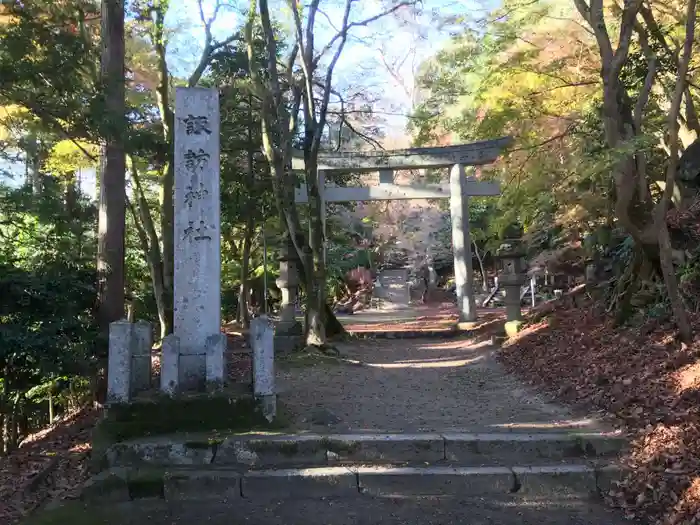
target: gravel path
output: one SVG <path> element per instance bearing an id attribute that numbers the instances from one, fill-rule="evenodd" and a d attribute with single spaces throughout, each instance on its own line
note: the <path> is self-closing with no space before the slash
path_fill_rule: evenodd
<path id="1" fill-rule="evenodd" d="M 297 429 L 332 432 L 361 431 L 496 431 L 504 429 L 522 431 L 547 431 L 588 424 L 586 420 L 576 419 L 564 408 L 547 403 L 513 377 L 506 374 L 494 358 L 493 346 L 464 339 L 457 340 L 397 340 L 365 340 L 340 345 L 340 351 L 345 358 L 363 362 L 362 366 L 332 363 L 325 363 L 302 367 L 279 367 L 278 378 L 281 399 L 291 414 Z"/>

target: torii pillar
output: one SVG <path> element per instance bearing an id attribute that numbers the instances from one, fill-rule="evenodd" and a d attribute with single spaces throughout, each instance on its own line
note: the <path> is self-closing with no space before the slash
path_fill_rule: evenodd
<path id="1" fill-rule="evenodd" d="M 472 254 L 469 221 L 469 196 L 498 196 L 501 192 L 496 182 L 482 181 L 467 175 L 465 167 L 481 166 L 494 162 L 504 149 L 512 143 L 510 136 L 497 139 L 466 144 L 387 151 L 349 152 L 332 152 L 320 154 L 318 163 L 320 192 L 325 236 L 325 203 L 390 200 L 437 199 L 450 199 L 456 291 L 460 323 L 470 323 L 476 321 L 477 316 L 473 285 Z M 449 184 L 410 185 L 406 186 L 393 184 L 393 173 L 397 170 L 447 168 L 451 169 Z M 334 173 L 376 172 L 380 172 L 380 183 L 376 186 L 352 187 L 340 187 L 326 184 L 326 175 Z M 303 185 L 295 190 L 295 203 L 306 204 L 309 198 L 306 186 Z M 293 170 L 304 171 L 303 153 L 296 151 L 293 156 Z"/>
<path id="2" fill-rule="evenodd" d="M 473 275 L 472 254 L 469 219 L 469 191 L 467 187 L 467 178 L 464 165 L 458 164 L 452 167 L 450 171 L 450 202 L 454 267 L 456 292 L 459 316 L 459 322 L 474 322 L 477 318 L 476 305 L 473 287 Z"/>

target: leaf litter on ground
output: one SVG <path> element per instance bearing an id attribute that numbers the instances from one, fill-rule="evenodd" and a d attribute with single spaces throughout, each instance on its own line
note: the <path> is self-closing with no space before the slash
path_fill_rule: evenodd
<path id="1" fill-rule="evenodd" d="M 24 440 L 19 449 L 0 459 L 0 523 L 10 525 L 18 523 L 35 509 L 48 501 L 74 498 L 90 474 L 88 463 L 91 433 L 99 417 L 100 410 L 87 409 L 72 414 L 58 421 L 50 427 L 30 436 Z"/>
<path id="2" fill-rule="evenodd" d="M 668 525 L 700 523 L 700 338 L 688 346 L 678 342 L 674 325 L 670 321 L 650 320 L 638 326 L 615 327 L 613 320 L 589 297 L 580 294 L 576 305 L 565 299 L 545 304 L 531 313 L 529 326 L 516 337 L 505 344 L 499 358 L 509 371 L 552 394 L 557 399 L 585 409 L 598 411 L 611 419 L 631 437 L 630 451 L 622 459 L 623 477 L 607 496 L 610 503 L 623 509 L 628 517 L 658 524 Z M 700 333 L 700 315 L 692 315 L 692 320 L 696 333 Z"/>

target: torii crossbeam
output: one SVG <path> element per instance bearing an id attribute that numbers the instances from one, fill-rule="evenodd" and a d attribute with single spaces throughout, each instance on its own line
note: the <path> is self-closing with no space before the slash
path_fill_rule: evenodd
<path id="1" fill-rule="evenodd" d="M 465 167 L 489 164 L 494 162 L 505 148 L 513 142 L 511 137 L 458 145 L 385 151 L 321 153 L 318 162 L 320 194 L 322 203 L 324 232 L 325 240 L 325 204 L 329 202 L 429 199 L 450 199 L 456 289 L 461 322 L 476 321 L 476 308 L 473 290 L 473 277 L 468 200 L 470 196 L 499 196 L 500 190 L 498 183 L 482 181 L 466 176 Z M 430 185 L 395 185 L 393 179 L 395 170 L 435 168 L 450 168 L 450 184 Z M 327 172 L 345 173 L 370 172 L 379 171 L 381 183 L 377 186 L 361 187 L 325 186 L 325 176 Z M 295 202 L 302 204 L 308 203 L 307 187 L 303 185 L 296 189 Z M 304 171 L 303 152 L 294 152 L 293 170 Z"/>

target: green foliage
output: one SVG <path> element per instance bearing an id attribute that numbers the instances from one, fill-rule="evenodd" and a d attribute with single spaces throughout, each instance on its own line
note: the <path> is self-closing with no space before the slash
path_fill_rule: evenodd
<path id="1" fill-rule="evenodd" d="M 594 40 L 566 15 L 560 15 L 564 6 L 557 0 L 536 3 L 508 0 L 487 17 L 486 28 L 466 28 L 424 66 L 420 83 L 429 94 L 417 111 L 411 125 L 418 144 L 429 143 L 449 137 L 456 141 L 484 140 L 507 135 L 515 137 L 515 144 L 503 160 L 482 170 L 482 177 L 500 180 L 503 190 L 502 198 L 470 211 L 480 223 L 474 230 L 487 249 L 493 249 L 507 226 L 516 222 L 523 225 L 528 239 L 541 249 L 551 249 L 577 242 L 604 222 L 611 209 L 611 159 L 603 140 L 599 97 L 596 92 L 599 75 Z M 558 45 L 573 38 L 578 42 L 575 47 Z"/>
<path id="2" fill-rule="evenodd" d="M 334 242 L 329 243 L 327 249 L 326 272 L 327 280 L 326 278 L 327 297 L 338 299 L 342 297 L 345 293 L 345 279 L 349 271 L 359 267 L 372 268 L 371 259 L 371 254 L 368 249 L 358 247 L 354 244 L 341 243 L 337 238 Z"/>
<path id="3" fill-rule="evenodd" d="M 2 323 L 0 327 L 0 370 L 9 365 L 9 369 L 15 372 L 12 377 L 5 377 L 12 385 L 22 388 L 28 385 L 36 386 L 38 380 L 47 375 L 77 374 L 86 370 L 86 366 L 95 353 L 96 330 L 92 317 L 92 309 L 94 305 L 96 274 L 89 268 L 76 266 L 63 261 L 39 265 L 30 271 L 8 265 L 0 265 L 0 319 Z"/>
<path id="4" fill-rule="evenodd" d="M 28 417 L 28 431 L 42 426 L 47 422 L 45 402 L 51 392 L 56 413 L 64 411 L 80 396 L 86 382 L 79 378 L 89 376 L 106 345 L 100 343 L 93 315 L 96 293 L 96 275 L 94 261 L 95 208 L 79 196 L 75 196 L 55 179 L 45 176 L 42 196 L 35 195 L 28 186 L 15 189 L 0 186 L 0 358 L 0 414 Z M 16 445 L 14 438 L 4 444 L 9 448 Z"/>
<path id="5" fill-rule="evenodd" d="M 212 396 L 193 396 L 178 398 L 161 397 L 152 400 L 126 405 L 112 405 L 106 418 L 101 421 L 96 431 L 96 440 L 102 452 L 112 443 L 149 436 L 186 432 L 203 432 L 221 433 L 283 428 L 287 423 L 282 415 L 270 424 L 263 415 L 257 402 L 251 397 L 224 394 Z"/>
<path id="6" fill-rule="evenodd" d="M 99 19 L 96 2 L 76 1 L 70 2 L 11 2 L 8 9 L 7 23 L 0 24 L 0 105 L 17 104 L 26 108 L 39 118 L 47 129 L 54 132 L 65 132 L 74 137 L 95 138 L 97 130 L 110 124 L 104 120 L 104 104 L 98 88 L 98 65 L 99 50 L 94 41 L 99 24 L 89 23 L 88 19 Z"/>

